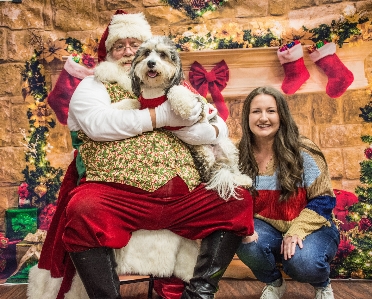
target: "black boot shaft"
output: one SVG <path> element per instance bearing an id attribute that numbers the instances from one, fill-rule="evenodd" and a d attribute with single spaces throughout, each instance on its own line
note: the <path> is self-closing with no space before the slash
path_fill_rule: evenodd
<path id="1" fill-rule="evenodd" d="M 238 236 L 231 232 L 223 231 L 216 231 L 202 240 L 200 251 L 194 270 L 193 278 L 191 279 L 189 284 L 186 288 L 181 298 L 184 299 L 212 299 L 217 291 L 219 282 L 234 256 L 235 253 L 241 242 L 242 237 Z"/>
<path id="2" fill-rule="evenodd" d="M 73 252 L 69 254 L 81 279 L 90 299 L 121 299 L 120 292 L 120 282 L 115 269 L 117 265 L 115 261 L 113 250 L 109 248 L 102 247 L 100 248 L 95 248 L 81 252 Z"/>

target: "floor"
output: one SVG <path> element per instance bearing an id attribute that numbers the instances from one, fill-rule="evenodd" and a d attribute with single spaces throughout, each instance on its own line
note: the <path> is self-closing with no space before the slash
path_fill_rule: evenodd
<path id="1" fill-rule="evenodd" d="M 255 280 L 249 279 L 241 279 L 223 278 L 220 283 L 220 288 L 215 297 L 217 299 L 259 299 L 263 286 L 263 284 Z M 335 299 L 372 299 L 372 280 L 333 280 L 332 284 L 334 291 Z M 312 287 L 307 284 L 303 284 L 289 280 L 287 280 L 287 290 L 282 299 L 313 299 L 314 295 Z M 122 297 L 126 299 L 147 299 L 147 293 L 148 285 L 146 281 L 137 283 L 122 285 L 121 290 Z M 0 299 L 27 299 L 26 293 L 27 285 L 0 285 Z M 153 299 L 157 297 L 154 292 Z"/>

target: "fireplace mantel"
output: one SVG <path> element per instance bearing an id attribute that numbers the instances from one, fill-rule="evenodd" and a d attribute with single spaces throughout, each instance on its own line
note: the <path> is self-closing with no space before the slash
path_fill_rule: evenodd
<path id="1" fill-rule="evenodd" d="M 191 65 L 194 61 L 198 61 L 205 69 L 209 71 L 221 60 L 225 60 L 230 70 L 230 79 L 226 88 L 221 92 L 226 100 L 232 99 L 238 97 L 245 96 L 256 87 L 267 85 L 272 86 L 280 90 L 282 82 L 284 78 L 284 71 L 277 57 L 277 47 L 267 48 L 235 49 L 205 51 L 185 52 L 180 53 L 185 74 L 187 79 Z M 372 42 L 364 42 L 362 45 L 350 47 L 347 43 L 341 48 L 337 48 L 336 54 L 345 65 L 354 75 L 354 81 L 348 89 L 360 89 L 365 88 L 368 84 L 364 68 L 364 60 L 372 51 Z M 310 74 L 310 78 L 306 81 L 296 93 L 320 92 L 325 90 L 328 79 L 321 69 L 319 68 L 310 60 L 306 46 L 304 46 L 304 62 Z"/>
<path id="2" fill-rule="evenodd" d="M 284 71 L 277 57 L 277 47 L 272 47 L 268 48 L 234 49 L 204 51 L 180 52 L 184 72 L 187 80 L 191 64 L 197 60 L 205 69 L 209 71 L 219 62 L 223 60 L 227 63 L 230 73 L 230 78 L 225 89 L 221 92 L 226 100 L 231 100 L 237 97 L 244 97 L 255 88 L 260 86 L 269 85 L 274 87 L 280 90 L 282 82 L 284 78 Z M 350 47 L 347 43 L 341 48 L 337 48 L 336 53 L 340 59 L 354 75 L 354 81 L 348 89 L 361 89 L 366 87 L 368 83 L 365 73 L 364 60 L 372 51 L 372 41 L 365 42 L 358 46 Z M 306 46 L 303 46 L 304 54 L 304 62 L 310 74 L 310 78 L 306 81 L 296 93 L 323 92 L 325 89 L 328 79 L 321 69 L 316 66 L 310 59 L 307 52 Z M 64 64 L 62 64 L 52 73 L 52 86 L 53 86 Z M 67 58 L 63 56 L 63 63 Z"/>

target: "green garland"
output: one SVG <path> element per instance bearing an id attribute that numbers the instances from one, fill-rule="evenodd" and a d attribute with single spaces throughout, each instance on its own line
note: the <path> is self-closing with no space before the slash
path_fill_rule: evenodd
<path id="1" fill-rule="evenodd" d="M 187 0 L 189 1 L 181 0 L 162 0 L 163 3 L 165 3 L 175 9 L 185 12 L 187 16 L 193 19 L 199 18 L 208 12 L 212 12 L 223 6 L 229 0 L 212 0 L 205 2 L 207 1 L 201 0 Z"/>
<path id="2" fill-rule="evenodd" d="M 49 135 L 49 128 L 54 128 L 56 124 L 50 113 L 46 104 L 46 99 L 48 95 L 48 91 L 46 87 L 45 78 L 42 73 L 43 71 L 43 66 L 40 62 L 41 51 L 35 50 L 33 55 L 30 60 L 26 61 L 24 70 L 22 72 L 22 77 L 24 84 L 23 95 L 30 95 L 34 98 L 34 102 L 29 106 L 27 113 L 27 117 L 29 121 L 29 128 L 27 132 L 23 132 L 26 150 L 25 154 L 26 166 L 22 173 L 23 173 L 28 192 L 27 198 L 31 205 L 41 208 L 56 201 L 56 197 L 60 187 L 63 170 L 60 168 L 53 168 L 47 158 L 47 151 L 51 149 L 47 139 Z"/>
<path id="3" fill-rule="evenodd" d="M 347 6 L 338 20 L 332 20 L 330 24 L 321 24 L 315 28 L 309 29 L 302 25 L 302 30 L 294 30 L 288 34 L 284 34 L 280 28 L 268 28 L 256 30 L 250 29 L 244 29 L 239 25 L 235 23 L 229 23 L 215 26 L 211 31 L 198 25 L 194 28 L 190 27 L 187 31 L 182 34 L 173 34 L 169 31 L 169 36 L 176 44 L 178 51 L 185 51 L 209 50 L 222 49 L 248 48 L 265 47 L 277 47 L 297 39 L 304 43 L 335 42 L 341 48 L 346 42 L 353 43 L 357 43 L 364 40 L 371 40 L 372 38 L 369 27 L 371 24 L 368 18 L 364 17 L 364 13 L 358 13 L 352 5 Z"/>

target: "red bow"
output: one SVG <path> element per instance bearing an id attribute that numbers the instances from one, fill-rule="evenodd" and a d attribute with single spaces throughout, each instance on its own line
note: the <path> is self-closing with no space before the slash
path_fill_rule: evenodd
<path id="1" fill-rule="evenodd" d="M 229 79 L 229 70 L 227 65 L 223 59 L 217 64 L 215 66 L 210 72 L 206 71 L 202 65 L 196 61 L 192 64 L 190 70 L 189 74 L 189 78 L 190 82 L 195 89 L 204 97 L 206 97 L 208 92 L 209 91 L 219 113 L 222 119 L 226 120 L 229 114 L 229 112 L 221 92 L 226 86 Z"/>

